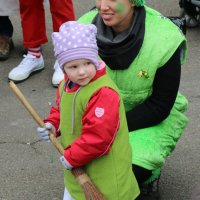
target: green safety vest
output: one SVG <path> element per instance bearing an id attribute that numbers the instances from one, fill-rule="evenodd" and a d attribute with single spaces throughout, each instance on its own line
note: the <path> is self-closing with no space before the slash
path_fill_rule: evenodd
<path id="1" fill-rule="evenodd" d="M 120 106 L 119 110 L 120 116 L 120 127 L 116 135 L 116 137 L 108 155 L 103 156 L 93 160 L 85 166 L 85 170 L 90 178 L 105 196 L 109 200 L 132 200 L 136 198 L 139 193 L 139 189 L 134 175 L 132 171 L 131 154 L 131 147 L 129 143 L 128 134 L 128 130 L 126 120 L 125 112 L 123 103 L 120 100 Z M 75 140 L 80 136 L 82 128 L 82 117 L 86 109 L 87 104 L 94 93 L 99 89 L 103 87 L 108 87 L 113 88 L 116 92 L 117 90 L 115 85 L 108 75 L 106 74 L 80 89 L 76 95 L 75 92 L 71 93 L 61 92 L 62 86 L 60 88 L 61 99 L 60 106 L 60 120 L 61 142 L 64 149 L 71 144 Z M 72 174 L 68 170 L 64 170 L 64 181 L 65 185 L 72 197 L 76 200 L 85 200 L 84 194 L 81 188 Z M 74 128 L 72 128 L 72 110 L 74 98 L 75 98 L 74 115 Z"/>

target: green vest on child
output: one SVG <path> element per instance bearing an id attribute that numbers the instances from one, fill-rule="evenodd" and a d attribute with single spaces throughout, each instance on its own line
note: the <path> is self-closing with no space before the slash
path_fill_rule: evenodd
<path id="1" fill-rule="evenodd" d="M 132 200 L 136 198 L 139 194 L 139 190 L 134 174 L 133 176 L 131 161 L 131 148 L 128 139 L 128 131 L 123 103 L 120 100 L 120 106 L 119 110 L 120 116 L 120 127 L 116 135 L 116 137 L 108 155 L 103 156 L 93 160 L 85 166 L 85 170 L 90 178 L 105 196 L 109 200 Z M 64 149 L 80 136 L 82 128 L 82 117 L 86 109 L 86 107 L 92 95 L 99 89 L 106 86 L 112 88 L 117 91 L 115 84 L 111 80 L 108 75 L 104 75 L 96 80 L 81 88 L 78 92 L 68 93 L 61 91 L 62 87 L 61 85 L 60 89 L 61 98 L 60 111 L 60 120 L 61 142 Z M 76 200 L 84 200 L 85 198 L 81 188 L 76 180 L 72 174 L 68 171 L 64 169 L 64 179 L 65 185 L 72 197 Z M 73 106 L 73 101 L 75 103 Z"/>

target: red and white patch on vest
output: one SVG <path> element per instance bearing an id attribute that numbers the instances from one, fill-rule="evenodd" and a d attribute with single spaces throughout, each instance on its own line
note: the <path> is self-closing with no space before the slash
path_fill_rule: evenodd
<path id="1" fill-rule="evenodd" d="M 101 117 L 104 115 L 104 108 L 102 108 L 96 107 L 95 112 L 96 117 L 100 118 Z"/>

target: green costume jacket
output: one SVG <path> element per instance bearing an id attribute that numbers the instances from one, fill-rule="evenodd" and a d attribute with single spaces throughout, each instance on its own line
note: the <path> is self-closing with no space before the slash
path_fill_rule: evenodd
<path id="1" fill-rule="evenodd" d="M 127 70 L 112 70 L 107 66 L 107 72 L 118 87 L 124 103 L 126 111 L 130 110 L 147 99 L 152 93 L 152 88 L 154 79 L 157 69 L 163 66 L 171 57 L 179 46 L 182 45 L 184 50 L 182 56 L 182 64 L 185 60 L 186 48 L 186 40 L 178 27 L 173 24 L 170 20 L 164 17 L 156 11 L 146 6 L 145 7 L 146 14 L 145 25 L 145 34 L 143 43 L 139 53 Z M 129 136 L 129 140 L 131 144 L 133 153 L 132 156 L 132 163 L 150 170 L 155 170 L 160 168 L 164 163 L 167 156 L 169 156 L 175 147 L 178 140 L 183 132 L 188 120 L 184 113 L 187 107 L 188 102 L 184 96 L 178 93 L 175 103 L 168 117 L 158 125 L 130 132 Z M 83 23 L 91 23 L 93 19 L 97 14 L 97 10 L 92 10 L 80 18 L 79 21 Z M 143 71 L 143 75 L 140 77 L 142 71 Z"/>

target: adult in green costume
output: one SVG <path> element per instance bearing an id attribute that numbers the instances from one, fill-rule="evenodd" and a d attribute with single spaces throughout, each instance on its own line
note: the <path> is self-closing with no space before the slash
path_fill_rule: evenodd
<path id="1" fill-rule="evenodd" d="M 107 71 L 118 87 L 124 102 L 129 131 L 130 131 L 130 141 L 133 153 L 132 159 L 133 169 L 143 194 L 148 195 L 152 198 L 159 198 L 158 187 L 158 181 L 160 174 L 160 169 L 164 164 L 167 157 L 171 154 L 183 132 L 188 120 L 184 113 L 188 105 L 187 99 L 179 93 L 179 87 L 181 72 L 181 66 L 185 61 L 187 47 L 185 38 L 180 29 L 169 20 L 158 12 L 144 5 L 144 0 L 96 0 L 96 9 L 93 9 L 78 20 L 83 23 L 94 23 L 97 27 L 97 42 L 99 49 L 99 57 L 104 60 L 107 65 Z M 143 193 L 144 186 L 146 190 Z"/>

